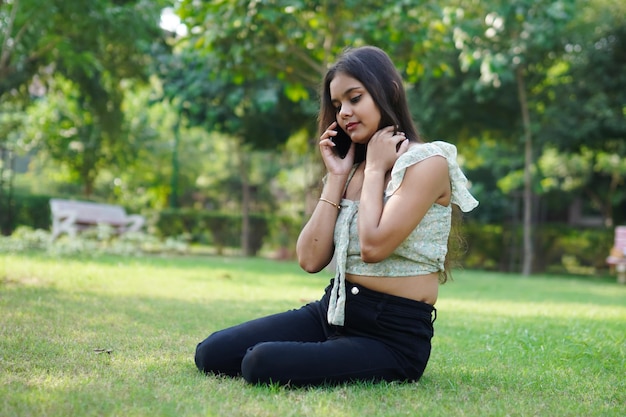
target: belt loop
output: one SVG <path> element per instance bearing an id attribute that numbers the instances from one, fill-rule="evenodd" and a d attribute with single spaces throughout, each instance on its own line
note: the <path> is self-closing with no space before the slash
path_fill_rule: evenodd
<path id="1" fill-rule="evenodd" d="M 433 325 L 437 318 L 437 309 L 433 307 L 433 310 L 431 314 L 431 325 L 432 323 Z"/>

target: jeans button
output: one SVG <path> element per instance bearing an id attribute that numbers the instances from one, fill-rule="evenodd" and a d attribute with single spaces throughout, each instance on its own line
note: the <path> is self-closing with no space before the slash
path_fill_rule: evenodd
<path id="1" fill-rule="evenodd" d="M 359 288 L 355 286 L 351 288 L 351 292 L 353 295 L 357 295 L 359 292 Z"/>

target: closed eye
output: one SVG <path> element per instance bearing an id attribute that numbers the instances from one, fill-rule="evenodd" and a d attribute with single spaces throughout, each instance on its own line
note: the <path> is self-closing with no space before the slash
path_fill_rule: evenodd
<path id="1" fill-rule="evenodd" d="M 363 95 L 358 95 L 351 98 L 350 99 L 350 103 L 355 104 L 359 102 L 361 100 L 362 96 Z M 342 106 L 340 105 L 336 105 L 334 108 L 337 113 L 340 111 L 341 111 Z"/>

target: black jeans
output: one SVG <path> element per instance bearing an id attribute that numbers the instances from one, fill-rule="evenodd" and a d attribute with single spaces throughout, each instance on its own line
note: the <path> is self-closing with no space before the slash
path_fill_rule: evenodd
<path id="1" fill-rule="evenodd" d="M 298 309 L 253 320 L 212 334 L 197 346 L 195 360 L 197 367 L 203 372 L 235 376 L 242 375 L 250 383 L 274 383 L 296 386 L 331 384 L 360 380 L 371 381 L 416 381 L 422 376 L 430 355 L 434 320 L 436 316 L 436 309 L 429 304 L 373 291 L 346 281 L 346 317 L 344 326 L 328 325 L 326 318 L 331 282 L 321 300 L 310 303 Z"/>

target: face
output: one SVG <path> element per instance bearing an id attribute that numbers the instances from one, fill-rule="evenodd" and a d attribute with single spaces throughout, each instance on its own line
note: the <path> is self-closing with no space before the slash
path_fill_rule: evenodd
<path id="1" fill-rule="evenodd" d="M 378 129 L 381 121 L 381 113 L 370 94 L 360 81 L 343 73 L 337 73 L 329 85 L 331 101 L 336 111 L 336 119 L 341 128 L 349 135 L 353 142 L 357 143 L 366 144 Z"/>

